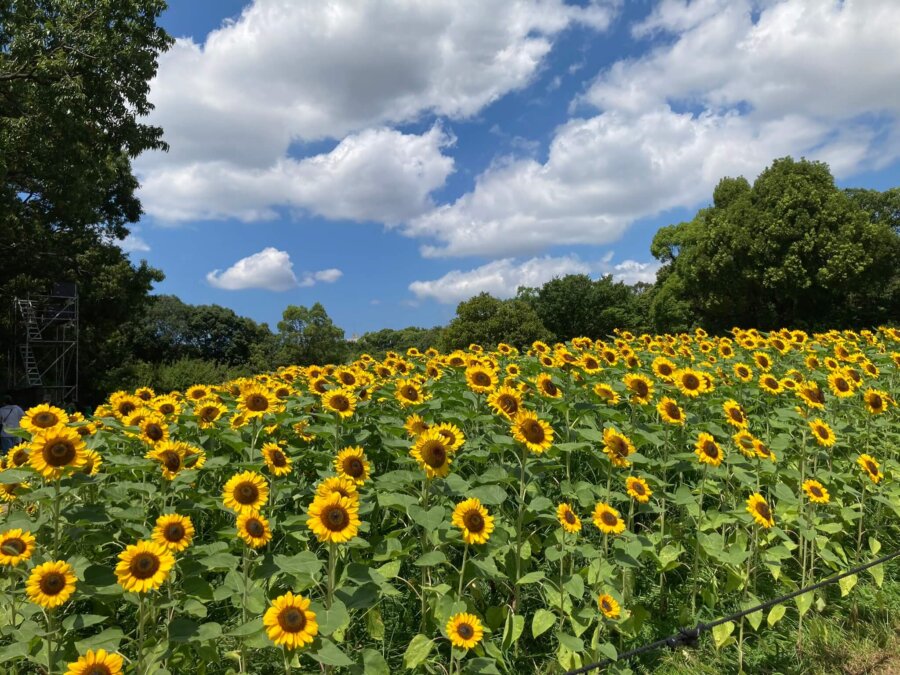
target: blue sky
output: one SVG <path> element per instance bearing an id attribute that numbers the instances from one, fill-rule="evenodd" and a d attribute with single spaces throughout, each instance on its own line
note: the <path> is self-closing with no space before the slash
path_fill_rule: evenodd
<path id="1" fill-rule="evenodd" d="M 428 326 L 449 321 L 459 300 L 482 290 L 509 297 L 519 284 L 535 285 L 564 273 L 611 274 L 626 281 L 653 280 L 656 268 L 648 247 L 657 227 L 688 218 L 709 199 L 714 183 L 725 174 L 753 177 L 775 157 L 791 154 L 829 161 L 840 184 L 884 189 L 900 184 L 897 81 L 900 55 L 889 26 L 900 23 L 898 3 L 826 3 L 816 0 L 772 2 L 651 0 L 630 2 L 541 0 L 437 0 L 412 8 L 401 0 L 373 3 L 270 0 L 172 0 L 161 24 L 180 41 L 161 59 L 159 74 L 151 85 L 152 121 L 162 126 L 172 151 L 142 156 L 136 162 L 146 214 L 126 243 L 134 259 L 144 258 L 167 275 L 156 291 L 176 294 L 189 303 L 217 303 L 274 326 L 285 305 L 321 302 L 348 336 L 383 327 Z"/>

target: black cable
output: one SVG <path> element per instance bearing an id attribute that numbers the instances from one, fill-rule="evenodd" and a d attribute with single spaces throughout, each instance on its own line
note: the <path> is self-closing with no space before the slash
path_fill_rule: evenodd
<path id="1" fill-rule="evenodd" d="M 878 565 L 900 556 L 900 549 L 892 553 L 859 566 L 855 567 L 822 581 L 733 614 L 708 623 L 699 622 L 694 628 L 681 628 L 677 634 L 653 642 L 620 654 L 615 658 L 609 658 L 569 671 L 564 675 L 581 675 L 597 669 L 605 667 L 615 662 L 626 660 L 638 655 L 664 647 L 674 648 L 680 646 L 686 646 L 697 647 L 700 634 L 717 626 L 769 608 L 804 594 L 835 583 L 844 578 Z"/>

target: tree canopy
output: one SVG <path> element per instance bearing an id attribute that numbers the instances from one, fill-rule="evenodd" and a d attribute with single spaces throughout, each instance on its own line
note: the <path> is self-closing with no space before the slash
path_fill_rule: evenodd
<path id="1" fill-rule="evenodd" d="M 534 340 L 550 340 L 554 337 L 545 327 L 531 304 L 521 299 L 500 300 L 485 292 L 459 304 L 455 315 L 443 333 L 443 348 L 448 349 L 464 348 L 473 343 L 488 347 L 504 342 L 517 347 L 529 346 Z"/>
<path id="2" fill-rule="evenodd" d="M 317 302 L 310 307 L 290 305 L 284 310 L 282 320 L 278 322 L 278 339 L 280 348 L 277 358 L 278 362 L 302 365 L 333 363 L 341 362 L 347 351 L 343 330 L 335 325 L 322 305 Z"/>

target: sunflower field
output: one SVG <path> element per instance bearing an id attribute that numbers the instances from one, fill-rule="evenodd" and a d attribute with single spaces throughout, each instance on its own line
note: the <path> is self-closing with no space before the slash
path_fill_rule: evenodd
<path id="1" fill-rule="evenodd" d="M 29 410 L 0 474 L 0 667 L 4 672 L 91 675 L 182 673 L 556 673 L 563 672 L 807 585 L 900 546 L 898 390 L 900 386 L 900 330 L 849 332 L 733 330 L 729 336 L 617 334 L 604 341 L 578 338 L 567 344 L 439 352 L 363 356 L 351 364 L 297 367 L 216 385 L 198 384 L 183 392 L 117 391 L 88 419 L 45 404 Z M 715 629 L 708 641 L 740 669 L 748 648 L 766 632 L 800 644 L 811 617 L 836 604 L 856 613 L 859 588 L 886 584 L 883 565 L 866 573 Z"/>

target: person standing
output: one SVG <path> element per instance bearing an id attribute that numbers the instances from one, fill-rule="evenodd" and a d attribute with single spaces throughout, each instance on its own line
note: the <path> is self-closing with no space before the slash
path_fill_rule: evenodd
<path id="1" fill-rule="evenodd" d="M 0 426 L 2 426 L 2 431 L 0 431 L 0 445 L 4 454 L 11 448 L 20 443 L 23 440 L 7 431 L 19 428 L 21 420 L 25 414 L 23 409 L 13 403 L 11 396 L 7 394 L 2 397 L 2 406 L 0 406 Z"/>

